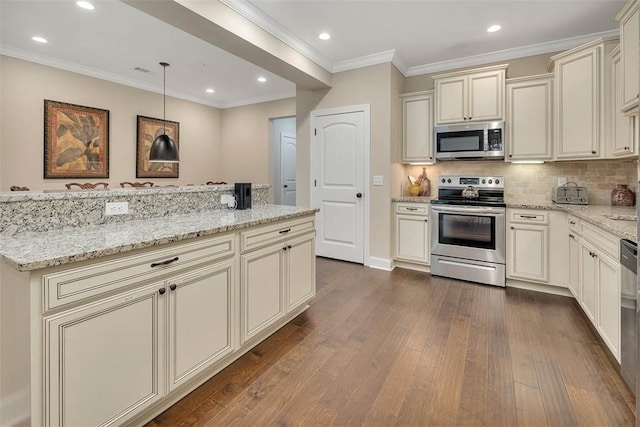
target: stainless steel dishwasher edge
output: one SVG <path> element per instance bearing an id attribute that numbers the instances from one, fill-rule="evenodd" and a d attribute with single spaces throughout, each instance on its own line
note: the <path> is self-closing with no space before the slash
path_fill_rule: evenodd
<path id="1" fill-rule="evenodd" d="M 623 238 L 620 243 L 621 285 L 621 351 L 620 355 L 621 359 L 621 364 L 620 373 L 632 392 L 636 393 L 636 353 L 637 347 L 636 326 L 637 304 L 637 243 Z"/>

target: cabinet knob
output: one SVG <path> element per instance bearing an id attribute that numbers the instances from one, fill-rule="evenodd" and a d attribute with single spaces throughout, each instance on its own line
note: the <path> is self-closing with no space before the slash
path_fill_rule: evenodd
<path id="1" fill-rule="evenodd" d="M 629 147 L 627 146 L 625 146 L 624 149 L 625 151 L 629 151 Z"/>
<path id="2" fill-rule="evenodd" d="M 166 292 L 166 288 L 160 288 L 158 291 L 160 295 L 162 295 Z"/>
<path id="3" fill-rule="evenodd" d="M 594 150 L 590 151 L 593 153 L 591 154 L 595 154 L 598 152 Z"/>
<path id="4" fill-rule="evenodd" d="M 576 237 L 572 234 L 570 233 L 569 232 L 569 237 L 573 239 L 574 238 Z"/>
<path id="5" fill-rule="evenodd" d="M 425 219 L 424 222 L 428 222 L 428 219 Z"/>
<path id="6" fill-rule="evenodd" d="M 175 291 L 177 287 L 177 285 L 175 284 L 171 284 L 170 286 L 170 290 L 173 291 Z"/>
<path id="7" fill-rule="evenodd" d="M 287 251 L 287 246 L 286 246 L 282 248 L 284 250 L 282 251 Z"/>
<path id="8" fill-rule="evenodd" d="M 512 230 L 516 229 L 512 226 L 509 228 Z"/>
<path id="9" fill-rule="evenodd" d="M 512 156 L 512 154 L 509 154 L 510 159 Z"/>
<path id="10" fill-rule="evenodd" d="M 472 120 L 472 117 L 467 118 L 470 120 Z"/>
<path id="11" fill-rule="evenodd" d="M 290 249 L 292 248 L 292 245 L 288 244 L 290 245 L 287 245 L 287 248 Z"/>

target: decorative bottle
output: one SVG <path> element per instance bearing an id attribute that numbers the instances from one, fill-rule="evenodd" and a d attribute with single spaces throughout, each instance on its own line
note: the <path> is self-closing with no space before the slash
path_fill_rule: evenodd
<path id="1" fill-rule="evenodd" d="M 633 206 L 635 203 L 635 195 L 632 190 L 628 188 L 628 185 L 624 184 L 617 184 L 615 188 L 611 191 L 611 205 L 616 206 Z"/>
<path id="2" fill-rule="evenodd" d="M 430 180 L 428 178 L 426 172 L 426 168 L 423 167 L 423 169 L 422 173 L 420 177 L 421 178 L 421 182 L 419 196 L 430 196 L 431 186 Z"/>

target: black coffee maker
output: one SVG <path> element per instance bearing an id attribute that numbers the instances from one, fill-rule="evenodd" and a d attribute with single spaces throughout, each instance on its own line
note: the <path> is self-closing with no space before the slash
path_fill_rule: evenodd
<path id="1" fill-rule="evenodd" d="M 251 209 L 252 200 L 251 202 L 252 194 L 251 183 L 235 183 L 235 198 L 237 202 L 237 207 L 235 208 L 241 210 L 246 209 Z"/>

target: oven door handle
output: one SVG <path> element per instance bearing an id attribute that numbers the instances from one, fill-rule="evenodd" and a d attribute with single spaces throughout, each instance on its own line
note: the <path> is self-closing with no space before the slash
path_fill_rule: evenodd
<path id="1" fill-rule="evenodd" d="M 500 208 L 454 208 L 436 207 L 432 205 L 431 209 L 436 212 L 452 213 L 459 214 L 483 214 L 500 215 L 504 215 L 505 213 L 504 209 Z"/>

